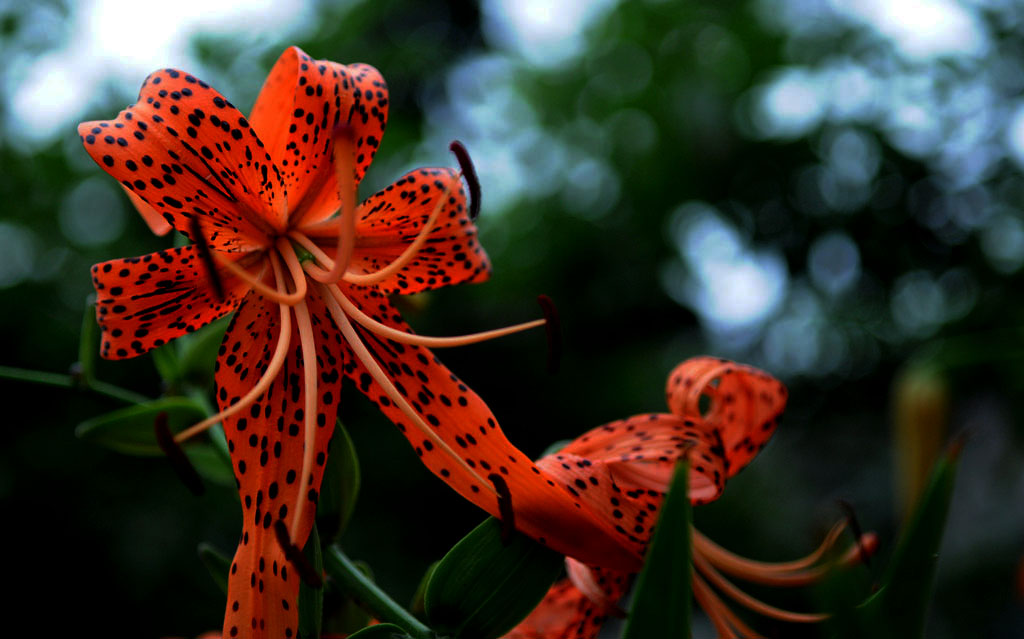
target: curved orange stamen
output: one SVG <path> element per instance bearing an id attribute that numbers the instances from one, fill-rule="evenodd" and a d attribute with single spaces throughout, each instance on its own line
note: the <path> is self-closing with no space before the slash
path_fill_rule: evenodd
<path id="1" fill-rule="evenodd" d="M 498 498 L 497 490 L 466 463 L 423 419 L 413 408 L 376 361 L 359 336 L 352 324 L 339 305 L 334 296 L 329 293 L 326 286 L 321 285 L 321 293 L 332 316 L 352 351 L 365 367 L 370 375 L 380 386 L 389 398 L 438 449 L 471 475 L 478 478 L 484 490 L 488 490 Z"/>
<path id="2" fill-rule="evenodd" d="M 691 579 L 694 597 L 700 606 L 708 616 L 715 629 L 718 639 L 738 639 L 730 624 L 725 611 L 729 609 L 724 604 L 698 574 L 692 574 Z"/>
<path id="3" fill-rule="evenodd" d="M 699 553 L 694 553 L 692 557 L 694 566 L 715 586 L 738 603 L 759 614 L 787 622 L 804 623 L 816 623 L 827 619 L 829 615 L 818 613 L 798 613 L 785 610 L 772 606 L 761 601 L 744 592 L 724 577 Z"/>
<path id="4" fill-rule="evenodd" d="M 241 399 L 222 411 L 182 431 L 175 436 L 174 440 L 179 443 L 206 430 L 210 427 L 228 417 L 235 414 L 251 405 L 272 383 L 281 369 L 286 358 L 291 336 L 291 316 L 286 305 L 280 305 L 281 326 L 277 344 L 273 356 L 264 373 L 255 385 Z M 272 260 L 276 281 L 281 288 L 284 284 L 280 265 L 276 260 Z M 279 293 L 285 293 L 279 289 Z"/>
<path id="5" fill-rule="evenodd" d="M 279 289 L 271 288 L 262 282 L 261 278 L 253 275 L 248 271 L 223 255 L 215 250 L 212 254 L 215 260 L 235 276 L 245 282 L 264 297 L 276 303 L 288 306 L 293 306 L 303 299 L 306 293 L 305 276 L 295 281 L 296 291 L 290 294 L 281 293 Z M 268 256 L 273 264 L 279 259 L 274 251 L 269 251 Z"/>
<path id="6" fill-rule="evenodd" d="M 327 288 L 341 306 L 344 312 L 365 328 L 387 339 L 405 344 L 435 348 L 452 347 L 472 344 L 508 335 L 542 326 L 547 322 L 544 318 L 493 330 L 459 336 L 443 337 L 434 337 L 418 335 L 399 330 L 381 323 L 367 315 L 354 304 L 334 285 Z"/>
<path id="7" fill-rule="evenodd" d="M 318 282 L 333 283 L 342 279 L 351 260 L 355 245 L 355 229 L 356 217 L 355 204 L 356 196 L 354 154 L 355 153 L 353 129 L 347 125 L 340 125 L 335 130 L 332 153 L 341 203 L 336 258 L 326 270 L 314 269 L 311 274 Z"/>
<path id="8" fill-rule="evenodd" d="M 292 540 L 297 540 L 305 504 L 308 499 L 306 493 L 309 486 L 312 466 L 317 425 L 316 420 L 318 405 L 317 369 L 314 336 L 308 309 L 304 300 L 292 308 L 295 315 L 303 359 L 304 385 L 304 442 L 302 467 L 290 535 Z"/>
<path id="9" fill-rule="evenodd" d="M 818 581 L 827 569 L 826 565 L 811 569 L 811 566 L 821 560 L 829 549 L 833 547 L 846 526 L 846 522 L 842 521 L 834 525 L 820 546 L 810 554 L 800 559 L 788 562 L 773 563 L 757 561 L 742 557 L 723 548 L 691 526 L 694 550 L 702 555 L 713 565 L 724 572 L 751 582 L 769 585 L 791 586 L 804 585 Z"/>

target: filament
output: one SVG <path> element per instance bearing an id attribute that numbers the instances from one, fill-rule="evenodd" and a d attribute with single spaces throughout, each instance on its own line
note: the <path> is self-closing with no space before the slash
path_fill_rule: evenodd
<path id="1" fill-rule="evenodd" d="M 302 467 L 293 522 L 290 532 L 291 539 L 298 539 L 298 533 L 305 504 L 307 500 L 306 492 L 309 486 L 314 453 L 316 430 L 316 418 L 318 406 L 317 364 L 314 337 L 307 304 L 304 300 L 293 308 L 295 315 L 303 359 L 304 385 L 304 442 Z"/>
<path id="2" fill-rule="evenodd" d="M 304 277 L 294 282 L 296 291 L 290 294 L 286 294 L 269 287 L 256 277 L 230 259 L 217 252 L 211 253 L 218 262 L 234 275 L 251 286 L 264 297 L 276 303 L 288 306 L 293 306 L 303 299 L 306 293 L 306 285 Z M 272 263 L 277 261 L 278 257 L 274 251 L 269 251 L 268 255 Z"/>
<path id="3" fill-rule="evenodd" d="M 822 621 L 828 618 L 828 615 L 816 613 L 797 613 L 780 609 L 766 604 L 744 592 L 725 578 L 699 553 L 693 553 L 692 557 L 694 565 L 710 582 L 738 603 L 759 614 L 784 621 L 802 623 L 813 623 Z"/>
<path id="4" fill-rule="evenodd" d="M 277 344 L 273 355 L 264 373 L 257 383 L 238 401 L 216 414 L 182 431 L 175 436 L 175 441 L 179 443 L 207 429 L 211 426 L 250 406 L 272 383 L 281 369 L 286 358 L 291 336 L 291 316 L 287 306 L 280 304 L 280 331 Z M 279 287 L 284 285 L 279 261 L 272 260 L 276 281 Z"/>
<path id="5" fill-rule="evenodd" d="M 355 202 L 354 132 L 351 126 L 344 124 L 335 128 L 332 156 L 339 192 L 341 207 L 336 259 L 326 272 L 318 272 L 314 277 L 318 282 L 331 283 L 339 281 L 345 273 L 353 254 L 355 243 L 355 225 L 356 221 Z"/>
<path id="6" fill-rule="evenodd" d="M 435 446 L 459 465 L 471 476 L 481 479 L 471 467 L 435 432 L 409 404 L 407 400 L 399 393 L 394 384 L 376 361 L 363 342 L 334 297 L 326 290 L 322 290 L 322 295 L 332 316 L 356 357 L 361 361 L 373 379 L 379 384 L 386 394 L 396 405 Z M 497 490 L 487 482 L 481 480 L 482 489 L 491 491 L 495 497 L 499 497 Z M 327 288 L 321 285 L 322 289 Z"/>
<path id="7" fill-rule="evenodd" d="M 694 597 L 705 612 L 714 626 L 719 639 L 739 639 L 733 630 L 724 612 L 727 608 L 700 576 L 695 573 L 691 577 Z"/>
<path id="8" fill-rule="evenodd" d="M 540 319 L 498 329 L 460 336 L 444 337 L 434 337 L 418 335 L 399 330 L 384 324 L 367 315 L 352 302 L 335 286 L 327 286 L 328 289 L 338 302 L 345 313 L 365 328 L 387 339 L 400 343 L 431 348 L 453 347 L 473 344 L 545 325 L 546 320 Z"/>

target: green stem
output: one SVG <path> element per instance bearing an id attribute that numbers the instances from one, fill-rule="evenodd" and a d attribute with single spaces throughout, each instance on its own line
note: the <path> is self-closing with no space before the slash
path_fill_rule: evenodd
<path id="1" fill-rule="evenodd" d="M 329 546 L 324 556 L 325 566 L 330 576 L 339 582 L 340 587 L 363 605 L 376 619 L 397 625 L 417 639 L 433 639 L 434 635 L 432 631 L 395 602 L 363 574 L 337 546 Z"/>
<path id="2" fill-rule="evenodd" d="M 0 366 L 0 378 L 5 378 L 45 385 L 67 388 L 82 388 L 91 390 L 99 394 L 131 404 L 136 404 L 150 401 L 150 398 L 126 389 L 107 383 L 95 380 L 86 381 L 69 375 L 4 366 Z"/>

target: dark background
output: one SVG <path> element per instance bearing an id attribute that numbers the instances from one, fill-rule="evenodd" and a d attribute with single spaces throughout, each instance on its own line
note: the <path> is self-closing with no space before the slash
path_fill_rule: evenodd
<path id="1" fill-rule="evenodd" d="M 295 43 L 316 58 L 369 63 L 381 70 L 392 91 L 389 130 L 360 194 L 364 197 L 416 165 L 453 165 L 446 142 L 460 137 L 474 156 L 483 181 L 482 239 L 495 265 L 492 281 L 421 296 L 403 312 L 418 332 L 455 335 L 534 318 L 537 293 L 555 298 L 563 320 L 564 354 L 559 375 L 546 374 L 544 336 L 533 332 L 439 354 L 488 402 L 511 440 L 530 455 L 612 419 L 663 409 L 667 372 L 684 358 L 705 352 L 758 365 L 784 380 L 792 391 L 787 415 L 770 445 L 716 503 L 697 510 L 697 525 L 725 546 L 760 559 L 784 559 L 808 552 L 841 512 L 836 500 L 851 502 L 863 526 L 881 534 L 883 562 L 901 523 L 899 461 L 947 433 L 969 433 L 947 530 L 927 636 L 1017 637 L 1024 633 L 1024 456 L 1020 425 L 1024 356 L 1020 267 L 1024 264 L 1023 155 L 1024 27 L 1020 2 L 926 3 L 907 14 L 869 16 L 813 1 L 604 3 L 559 42 L 579 45 L 566 53 L 547 41 L 517 42 L 503 3 L 380 1 L 352 4 L 308 3 L 304 22 L 258 37 L 235 30 L 192 34 L 185 59 L 166 61 L 190 69 L 246 110 L 282 48 Z M 0 433 L 0 476 L 12 611 L 60 610 L 61 631 L 112 636 L 189 636 L 220 627 L 224 602 L 194 551 L 201 540 L 232 551 L 239 526 L 233 490 L 221 487 L 193 499 L 161 459 L 128 457 L 75 440 L 74 425 L 122 404 L 93 394 L 3 380 L 4 427 Z M 144 72 L 126 84 L 112 75 L 54 135 L 26 131 L 12 104 L 34 61 L 66 46 L 91 4 L 0 2 L 0 123 L 0 364 L 63 373 L 78 357 L 78 334 L 93 262 L 158 250 L 173 240 L 151 236 L 112 182 L 81 150 L 73 126 L 79 119 L 110 118 L 133 99 Z M 360 394 L 348 388 L 341 413 L 359 452 L 365 487 L 343 544 L 349 555 L 369 562 L 379 582 L 401 602 L 411 597 L 424 569 L 482 517 L 426 471 L 398 433 Z M 99 378 L 156 398 L 163 390 L 150 357 L 99 363 Z M 894 444 L 893 415 L 900 393 L 934 417 L 910 424 L 910 437 Z M 764 598 L 799 609 L 814 607 L 813 600 L 769 591 Z M 761 623 L 768 636 L 814 636 L 814 630 Z M 897 391 L 908 376 L 934 385 L 931 395 Z M 40 630 L 56 630 L 53 616 L 38 615 Z"/>

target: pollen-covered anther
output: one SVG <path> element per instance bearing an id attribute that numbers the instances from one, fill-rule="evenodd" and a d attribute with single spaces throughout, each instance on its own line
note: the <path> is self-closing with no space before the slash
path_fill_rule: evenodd
<path id="1" fill-rule="evenodd" d="M 277 520 L 274 525 L 276 539 L 284 554 L 286 559 L 294 566 L 300 577 L 306 584 L 314 588 L 321 588 L 323 584 L 323 579 L 309 563 L 301 549 L 291 542 L 287 527 L 282 520 Z"/>
<path id="2" fill-rule="evenodd" d="M 175 472 L 190 491 L 197 496 L 201 495 L 206 491 L 200 476 L 184 452 L 177 443 L 168 426 L 168 417 L 166 412 L 159 412 L 154 421 L 154 431 L 157 443 L 160 448 L 170 462 Z"/>
<path id="3" fill-rule="evenodd" d="M 501 542 L 506 545 L 510 543 L 516 531 L 515 524 L 515 511 L 513 507 L 511 492 L 507 483 L 501 475 L 497 473 L 491 473 L 486 477 L 493 485 L 497 493 L 498 503 L 498 510 L 500 515 L 501 527 Z"/>
<path id="4" fill-rule="evenodd" d="M 471 220 L 475 220 L 479 215 L 481 204 L 481 189 L 474 165 L 465 146 L 459 140 L 455 140 L 450 143 L 449 148 L 455 156 L 460 166 L 461 172 L 467 183 L 470 197 L 469 210 L 469 216 Z"/>

